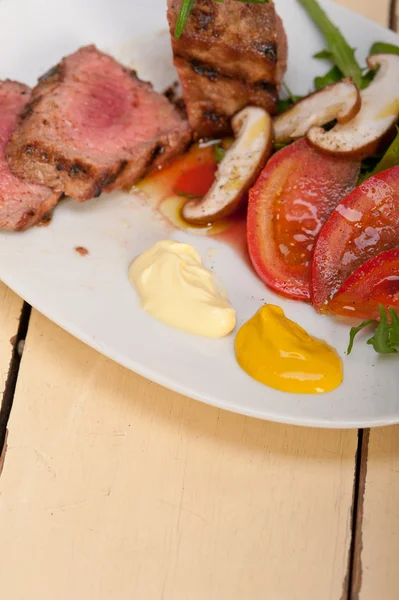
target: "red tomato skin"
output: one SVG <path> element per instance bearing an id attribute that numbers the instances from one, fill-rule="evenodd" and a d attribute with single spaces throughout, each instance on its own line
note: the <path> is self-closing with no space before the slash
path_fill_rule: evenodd
<path id="1" fill-rule="evenodd" d="M 340 288 L 344 281 L 364 263 L 374 256 L 399 245 L 399 165 L 372 177 L 358 187 L 337 206 L 323 227 L 316 243 L 313 255 L 311 285 L 313 304 L 318 312 L 331 313 L 329 302 Z"/>
<path id="2" fill-rule="evenodd" d="M 338 203 L 355 187 L 360 168 L 360 162 L 329 156 L 314 149 L 304 138 L 276 153 L 269 161 L 259 177 L 254 187 L 250 190 L 247 221 L 247 241 L 250 258 L 254 268 L 261 280 L 270 288 L 280 294 L 295 300 L 310 301 L 310 281 L 311 259 L 316 238 L 322 226 Z"/>
<path id="3" fill-rule="evenodd" d="M 330 309 L 335 313 L 342 316 L 348 316 L 354 318 L 370 319 L 379 317 L 379 304 L 399 310 L 399 247 L 394 249 L 383 252 L 371 258 L 354 272 L 342 285 L 329 304 Z"/>

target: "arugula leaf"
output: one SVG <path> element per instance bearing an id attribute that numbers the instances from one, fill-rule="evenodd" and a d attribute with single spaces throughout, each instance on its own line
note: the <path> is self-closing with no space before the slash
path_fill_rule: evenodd
<path id="1" fill-rule="evenodd" d="M 398 353 L 397 349 L 399 346 L 399 317 L 395 310 L 391 307 L 389 309 L 390 322 L 388 322 L 387 312 L 384 306 L 379 304 L 380 320 L 371 319 L 363 322 L 357 327 L 352 327 L 350 333 L 350 340 L 347 352 L 348 356 L 351 353 L 356 335 L 364 328 L 372 324 L 376 326 L 374 334 L 367 342 L 367 344 L 372 346 L 377 353 L 384 354 L 391 354 Z"/>
<path id="2" fill-rule="evenodd" d="M 349 345 L 347 351 L 347 355 L 350 355 L 351 351 L 352 351 L 356 335 L 362 330 L 366 327 L 377 322 L 373 319 L 371 319 L 363 322 L 358 326 L 356 327 L 352 327 L 350 331 L 350 340 Z"/>
<path id="3" fill-rule="evenodd" d="M 277 106 L 277 113 L 279 114 L 294 105 L 304 97 L 300 96 L 293 94 L 293 93 L 285 82 L 283 82 L 283 86 L 288 97 L 284 99 L 279 99 Z"/>
<path id="4" fill-rule="evenodd" d="M 316 77 L 314 81 L 314 85 L 316 90 L 320 90 L 324 88 L 329 85 L 333 84 L 341 80 L 344 76 L 338 67 L 335 66 L 327 72 L 325 76 Z"/>
<path id="5" fill-rule="evenodd" d="M 223 160 L 226 154 L 226 152 L 224 148 L 219 144 L 216 144 L 214 147 L 214 154 L 216 162 L 219 163 Z"/>
<path id="6" fill-rule="evenodd" d="M 393 347 L 399 347 L 399 317 L 393 308 L 389 308 L 389 312 L 391 317 L 390 342 Z"/>
<path id="7" fill-rule="evenodd" d="M 374 336 L 367 341 L 367 344 L 372 345 L 374 349 L 377 353 L 386 354 L 397 353 L 397 350 L 391 345 L 390 338 L 390 325 L 389 327 L 386 311 L 384 307 L 380 304 L 380 321 L 375 331 Z"/>
<path id="8" fill-rule="evenodd" d="M 397 133 L 395 138 L 382 157 L 372 170 L 362 174 L 359 181 L 359 185 L 361 183 L 370 177 L 388 169 L 395 166 L 399 165 L 399 128 L 397 128 Z"/>
<path id="9" fill-rule="evenodd" d="M 331 51 L 325 49 L 323 50 L 318 52 L 313 55 L 313 58 L 318 59 L 328 59 L 333 60 L 333 55 Z"/>
<path id="10" fill-rule="evenodd" d="M 316 0 L 298 0 L 302 5 L 324 36 L 327 44 L 328 49 L 331 53 L 335 65 L 345 77 L 352 77 L 354 82 L 359 88 L 363 88 L 362 70 L 356 60 L 355 56 L 354 49 L 350 47 L 338 28 L 331 22 L 327 15 Z"/>
<path id="11" fill-rule="evenodd" d="M 181 36 L 187 21 L 193 8 L 195 0 L 182 0 L 182 2 L 180 10 L 176 24 L 174 36 L 177 41 Z"/>
<path id="12" fill-rule="evenodd" d="M 374 69 L 376 70 L 364 70 L 366 71 L 364 75 L 363 76 L 363 89 L 365 89 L 373 80 L 378 70 L 379 69 Z"/>
<path id="13" fill-rule="evenodd" d="M 277 105 L 277 114 L 280 114 L 292 106 L 293 106 L 293 103 L 290 98 L 285 98 L 287 99 L 279 99 Z"/>
<path id="14" fill-rule="evenodd" d="M 375 42 L 372 46 L 370 50 L 369 55 L 380 54 L 395 54 L 399 55 L 399 47 L 395 45 L 383 42 Z"/>

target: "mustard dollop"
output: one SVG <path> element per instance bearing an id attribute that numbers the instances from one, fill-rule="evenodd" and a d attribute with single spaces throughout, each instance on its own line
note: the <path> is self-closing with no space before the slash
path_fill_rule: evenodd
<path id="1" fill-rule="evenodd" d="M 311 336 L 300 326 L 286 317 L 283 310 L 279 306 L 265 305 L 247 322 L 240 328 L 235 341 L 235 350 L 237 361 L 244 371 L 256 380 L 268 386 L 285 392 L 315 394 L 332 391 L 340 385 L 343 379 L 343 368 L 341 360 L 335 350 L 326 343 Z"/>

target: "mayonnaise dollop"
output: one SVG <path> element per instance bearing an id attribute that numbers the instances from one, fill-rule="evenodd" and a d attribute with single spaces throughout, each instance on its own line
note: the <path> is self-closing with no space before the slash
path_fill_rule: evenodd
<path id="1" fill-rule="evenodd" d="M 144 310 L 157 319 L 171 326 L 192 334 L 213 338 L 222 338 L 234 329 L 236 322 L 236 314 L 225 293 L 217 288 L 212 273 L 203 266 L 201 257 L 195 248 L 191 245 L 170 240 L 160 241 L 139 256 L 129 267 L 129 279 L 136 289 L 141 300 L 141 305 Z"/>

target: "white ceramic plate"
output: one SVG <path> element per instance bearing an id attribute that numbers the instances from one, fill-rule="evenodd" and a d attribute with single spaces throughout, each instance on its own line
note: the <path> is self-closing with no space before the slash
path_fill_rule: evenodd
<path id="1" fill-rule="evenodd" d="M 210 238 L 194 237 L 175 230 L 132 195 L 119 193 L 93 200 L 81 205 L 68 200 L 58 207 L 50 226 L 31 230 L 23 234 L 0 233 L 0 276 L 3 281 L 45 315 L 75 336 L 126 367 L 183 394 L 222 408 L 261 418 L 295 424 L 330 427 L 371 426 L 399 422 L 399 363 L 396 357 L 379 358 L 365 343 L 358 343 L 350 358 L 344 355 L 348 340 L 348 328 L 331 318 L 318 316 L 310 306 L 285 300 L 268 291 L 233 249 Z M 265 301 L 280 304 L 289 316 L 315 335 L 326 340 L 336 348 L 344 359 L 345 382 L 334 392 L 321 396 L 285 394 L 265 387 L 250 379 L 236 364 L 233 349 L 234 336 L 215 341 L 190 336 L 158 323 L 140 310 L 138 300 L 127 279 L 127 269 L 132 258 L 158 240 L 171 238 L 194 243 L 206 261 L 223 280 L 238 316 L 238 325 L 247 320 Z M 0 78 L 12 78 L 30 84 L 63 56 L 88 43 L 94 43 L 136 69 L 141 77 L 151 79 L 160 91 L 174 80 L 166 21 L 166 0 L 67 0 L 3 0 L 0 4 Z M 277 0 L 276 4 L 285 24 L 289 40 L 290 58 L 287 82 L 296 93 L 307 93 L 315 75 L 324 73 L 328 65 L 310 58 L 323 47 L 323 40 L 296 0 Z M 335 4 L 329 3 L 324 6 L 353 46 L 358 48 L 358 58 L 363 61 L 372 42 L 379 40 L 399 43 L 394 34 Z M 86 247 L 90 254 L 83 258 L 73 249 L 78 246 Z"/>

